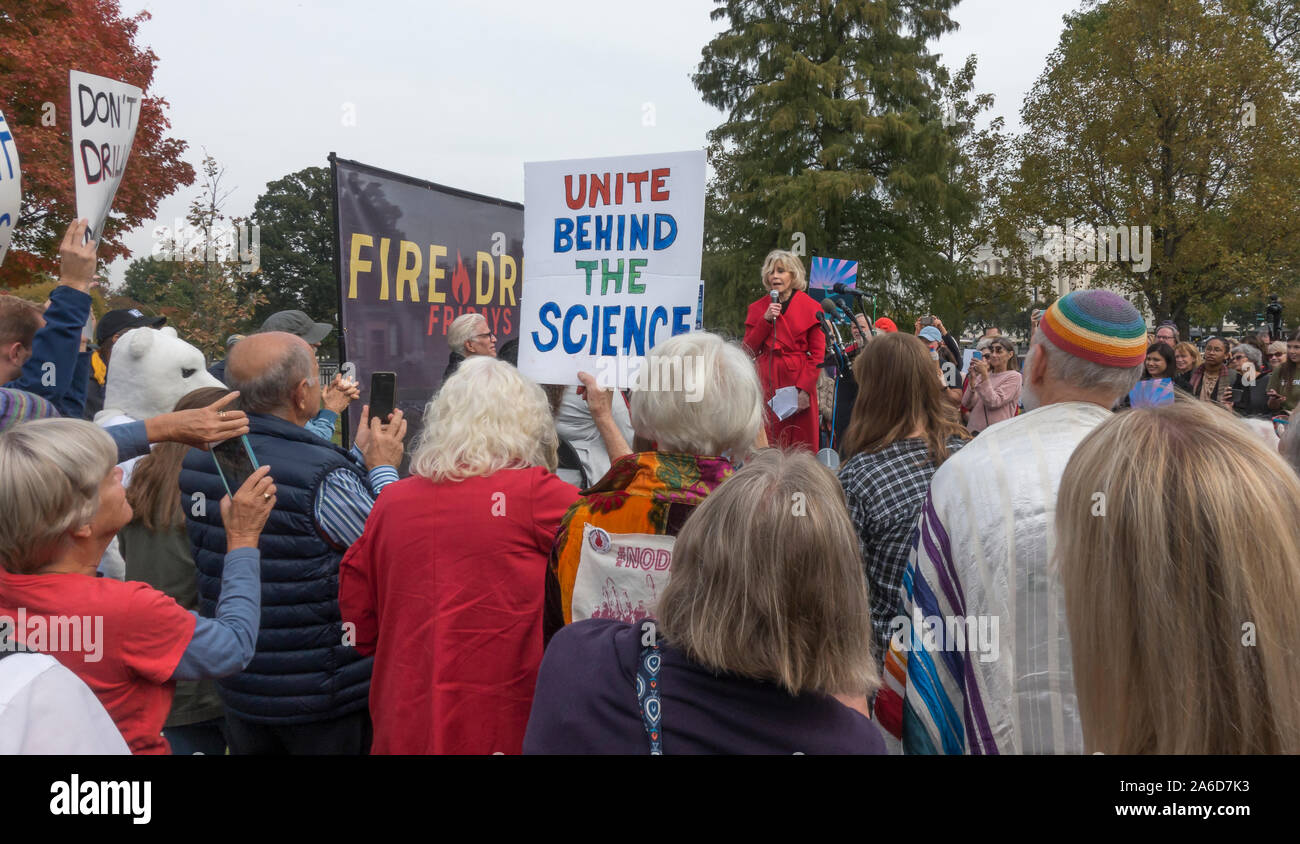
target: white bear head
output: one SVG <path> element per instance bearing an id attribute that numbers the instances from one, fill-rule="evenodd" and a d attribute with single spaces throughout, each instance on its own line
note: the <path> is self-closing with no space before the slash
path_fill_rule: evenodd
<path id="1" fill-rule="evenodd" d="M 121 336 L 113 346 L 106 379 L 104 410 L 95 415 L 97 419 L 123 415 L 140 420 L 171 412 L 178 401 L 191 391 L 205 387 L 224 387 L 222 383 L 208 373 L 204 356 L 200 350 L 178 338 L 175 328 L 168 326 L 158 329 L 145 327 L 133 329 Z"/>

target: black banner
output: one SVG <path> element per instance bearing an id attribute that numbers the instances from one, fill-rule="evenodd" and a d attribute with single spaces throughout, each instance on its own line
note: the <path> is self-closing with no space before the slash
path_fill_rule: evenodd
<path id="1" fill-rule="evenodd" d="M 482 313 L 497 336 L 497 350 L 518 334 L 524 222 L 523 205 L 449 188 L 331 156 L 336 207 L 341 336 L 340 360 L 355 363 L 363 400 L 367 400 L 371 373 L 390 370 L 397 373 L 397 405 L 408 418 L 408 437 L 417 433 L 423 408 L 440 384 L 450 356 L 445 334 L 453 319 L 468 312 Z M 354 431 L 361 412 L 360 401 L 350 409 L 348 431 Z"/>

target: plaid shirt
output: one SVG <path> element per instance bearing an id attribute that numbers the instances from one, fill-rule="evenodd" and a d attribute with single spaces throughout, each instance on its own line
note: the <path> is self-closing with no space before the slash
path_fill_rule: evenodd
<path id="1" fill-rule="evenodd" d="M 878 667 L 883 667 L 884 654 L 892 633 L 890 621 L 900 613 L 900 591 L 911 548 L 913 534 L 936 467 L 929 457 L 926 441 L 920 437 L 897 441 L 874 453 L 856 455 L 841 468 L 839 478 L 844 490 L 851 519 L 858 534 L 868 584 L 873 628 L 873 651 Z M 967 440 L 954 436 L 947 443 L 951 453 L 961 448 Z"/>

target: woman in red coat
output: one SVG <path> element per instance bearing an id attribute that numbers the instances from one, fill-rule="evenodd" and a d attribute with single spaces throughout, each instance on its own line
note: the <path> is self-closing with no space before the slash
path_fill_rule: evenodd
<path id="1" fill-rule="evenodd" d="M 768 439 L 772 445 L 788 447 L 803 444 L 815 452 L 819 446 L 817 381 L 826 350 L 826 339 L 816 315 L 822 311 L 817 302 L 805 293 L 807 282 L 801 260 L 789 251 L 773 250 L 765 259 L 762 271 L 762 282 L 769 293 L 750 305 L 747 312 L 744 345 L 755 358 L 766 401 L 770 401 L 778 388 L 794 386 L 798 391 L 798 411 L 784 420 L 778 420 L 769 405 L 765 415 Z M 777 301 L 772 301 L 771 291 L 777 292 Z"/>
<path id="2" fill-rule="evenodd" d="M 521 751 L 543 649 L 542 625 L 549 555 L 564 514 L 579 497 L 578 490 L 554 475 L 558 439 L 544 392 L 507 363 L 488 356 L 471 356 L 448 378 L 425 411 L 422 435 L 411 459 L 411 477 L 390 484 L 377 499 L 360 540 L 352 545 L 339 567 L 339 603 L 343 621 L 354 624 L 356 650 L 375 655 L 369 705 L 374 727 L 372 754 L 517 754 Z"/>

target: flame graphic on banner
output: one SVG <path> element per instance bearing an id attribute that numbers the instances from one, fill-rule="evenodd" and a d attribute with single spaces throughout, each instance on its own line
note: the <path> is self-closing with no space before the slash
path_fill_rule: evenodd
<path id="1" fill-rule="evenodd" d="M 468 273 L 463 262 L 461 254 L 458 249 L 457 254 L 457 264 L 452 276 L 452 293 L 457 302 L 462 305 L 469 302 L 470 294 L 470 283 Z"/>

